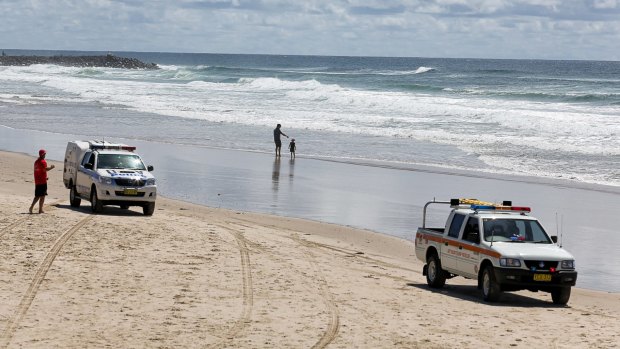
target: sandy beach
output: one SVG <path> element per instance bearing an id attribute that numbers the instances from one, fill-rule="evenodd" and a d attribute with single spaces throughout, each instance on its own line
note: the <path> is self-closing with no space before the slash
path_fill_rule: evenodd
<path id="1" fill-rule="evenodd" d="M 136 207 L 126 211 L 108 206 L 103 214 L 91 215 L 89 203 L 76 210 L 69 206 L 67 190 L 62 185 L 62 164 L 55 162 L 57 168 L 49 173 L 50 181 L 45 214 L 27 214 L 33 193 L 32 170 L 33 157 L 0 151 L 0 348 L 399 348 L 615 348 L 620 344 L 620 294 L 575 288 L 567 307 L 553 306 L 549 294 L 526 292 L 506 293 L 498 304 L 483 303 L 474 282 L 455 277 L 440 291 L 430 291 L 421 273 L 422 265 L 413 255 L 413 243 L 404 239 L 331 224 L 194 205 L 160 197 L 153 217 L 144 217 Z"/>

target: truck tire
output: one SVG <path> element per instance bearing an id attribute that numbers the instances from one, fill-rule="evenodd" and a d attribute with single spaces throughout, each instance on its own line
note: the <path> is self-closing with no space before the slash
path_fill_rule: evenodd
<path id="1" fill-rule="evenodd" d="M 490 302 L 494 302 L 499 300 L 501 294 L 501 290 L 495 279 L 493 268 L 490 264 L 484 268 L 482 276 L 482 289 L 483 297 L 484 301 Z"/>
<path id="2" fill-rule="evenodd" d="M 147 216 L 149 216 L 153 215 L 155 207 L 155 202 L 149 202 L 151 203 L 146 203 L 143 207 L 143 214 Z"/>
<path id="3" fill-rule="evenodd" d="M 70 206 L 72 207 L 79 208 L 81 204 L 81 200 L 79 196 L 77 194 L 76 189 L 74 185 L 71 185 L 70 192 Z"/>
<path id="4" fill-rule="evenodd" d="M 566 305 L 568 302 L 570 298 L 571 292 L 571 287 L 558 287 L 553 289 L 552 288 L 551 294 L 553 303 L 555 304 L 562 305 Z"/>
<path id="5" fill-rule="evenodd" d="M 426 275 L 427 283 L 431 288 L 440 288 L 445 285 L 446 277 L 445 271 L 441 267 L 441 263 L 437 255 L 434 253 L 428 257 L 427 262 L 427 271 Z"/>
<path id="6" fill-rule="evenodd" d="M 98 213 L 102 212 L 103 208 L 103 203 L 99 200 L 97 194 L 96 189 L 94 186 L 91 191 L 91 195 L 90 199 L 91 203 L 91 208 L 92 212 L 97 213 Z"/>

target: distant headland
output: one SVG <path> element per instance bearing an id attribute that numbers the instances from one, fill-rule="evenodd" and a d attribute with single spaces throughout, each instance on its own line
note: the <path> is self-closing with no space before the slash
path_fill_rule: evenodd
<path id="1" fill-rule="evenodd" d="M 102 67 L 113 68 L 136 69 L 159 69 L 156 63 L 145 63 L 137 59 L 131 58 L 118 57 L 111 54 L 95 56 L 66 56 L 62 55 L 58 56 L 11 56 L 5 55 L 3 51 L 0 60 L 0 66 L 26 66 L 36 64 L 51 64 L 64 66 L 83 67 Z"/>

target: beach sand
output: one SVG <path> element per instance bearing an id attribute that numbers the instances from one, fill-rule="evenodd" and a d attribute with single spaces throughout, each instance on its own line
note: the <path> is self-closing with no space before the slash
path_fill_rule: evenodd
<path id="1" fill-rule="evenodd" d="M 574 288 L 568 307 L 552 305 L 549 293 L 506 292 L 499 303 L 484 303 L 473 281 L 457 278 L 449 280 L 444 290 L 429 290 L 421 273 L 422 263 L 415 258 L 412 241 L 331 224 L 200 206 L 159 197 L 153 217 L 143 216 L 138 208 L 127 210 L 107 206 L 103 214 L 92 215 L 87 201 L 78 210 L 69 207 L 68 192 L 62 184 L 62 163 L 51 171 L 45 214 L 27 214 L 34 190 L 32 171 L 33 157 L 0 151 L 0 348 L 421 348 L 612 348 L 620 346 L 620 294 Z"/>

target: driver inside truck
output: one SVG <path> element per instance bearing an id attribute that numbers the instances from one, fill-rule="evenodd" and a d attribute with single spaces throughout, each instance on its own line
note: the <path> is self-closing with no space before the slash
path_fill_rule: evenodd
<path id="1" fill-rule="evenodd" d="M 492 237 L 499 236 L 505 237 L 505 231 L 503 226 L 500 222 L 494 221 L 488 221 L 490 222 L 485 222 L 485 233 L 484 231 L 485 237 L 485 241 L 491 241 Z M 496 238 L 492 240 L 496 241 Z"/>
<path id="2" fill-rule="evenodd" d="M 512 221 L 513 220 L 509 220 L 505 222 L 507 227 L 506 232 L 506 237 L 507 237 L 512 240 L 518 240 L 520 241 L 525 240 L 525 237 L 520 235 L 520 231 L 518 227 L 517 226 L 516 222 Z"/>

